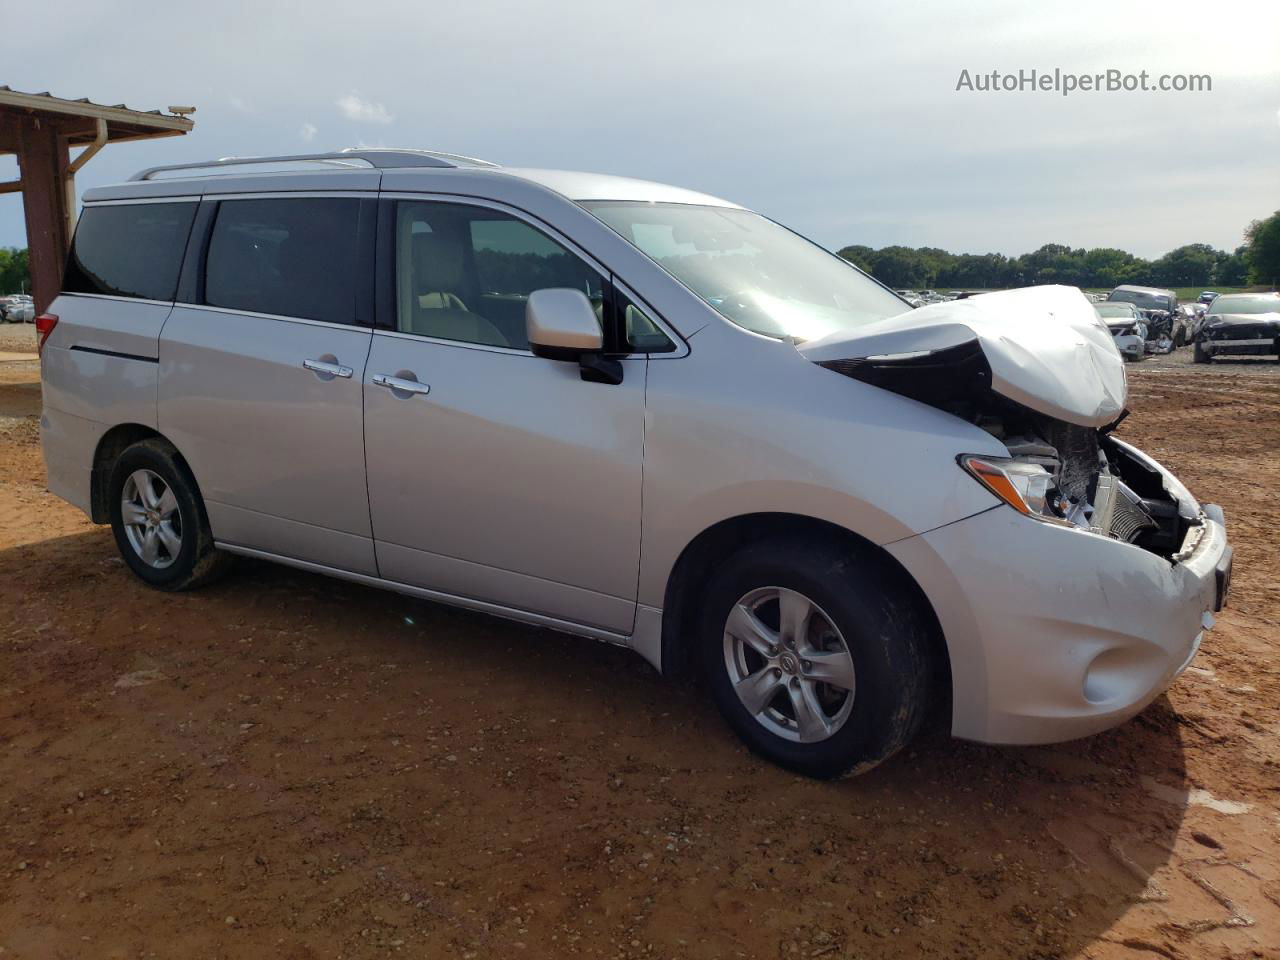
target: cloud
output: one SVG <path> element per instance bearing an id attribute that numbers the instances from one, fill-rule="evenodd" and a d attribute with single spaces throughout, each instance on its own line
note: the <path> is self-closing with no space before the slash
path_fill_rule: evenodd
<path id="1" fill-rule="evenodd" d="M 306 142 L 310 142 L 314 140 L 318 132 L 318 128 L 313 124 L 309 122 L 304 122 L 301 127 L 299 133 L 302 140 Z"/>
<path id="2" fill-rule="evenodd" d="M 106 148 L 75 178 L 78 190 L 119 181 L 140 167 L 209 155 L 281 153 L 364 141 L 411 142 L 523 166 L 586 169 L 669 182 L 745 203 L 835 249 L 850 243 L 943 246 L 957 252 L 1024 252 L 1047 242 L 1123 247 L 1149 257 L 1198 240 L 1232 250 L 1248 222 L 1280 208 L 1275 50 L 1280 4 L 1245 0 L 1170 0 L 1154 18 L 1145 5 L 1102 0 L 1034 6 L 1019 0 L 881 5 L 818 0 L 802 4 L 567 0 L 544 4 L 496 2 L 441 6 L 424 20 L 422 0 L 309 0 L 309 18 L 262 18 L 247 38 L 240 4 L 168 4 L 165 17 L 135 17 L 120 31 L 108 3 L 27 3 L 23 21 L 25 46 L 57 48 L 59 58 L 25 58 L 7 79 L 14 86 L 148 109 L 184 102 L 199 105 L 192 134 Z M 1055 68 L 1081 73 L 1110 69 L 1211 74 L 1214 88 L 1208 93 L 956 93 L 959 72 Z M 546 56 L 564 37 L 619 21 L 629 26 L 611 38 L 611 67 L 584 78 L 580 58 Z M 0 195 L 0 247 L 26 243 L 21 201 Z M 466 78 L 447 96 L 413 95 L 441 77 Z M 601 136 L 589 118 L 605 116 L 628 136 Z M 16 177 L 16 161 L 0 156 L 0 181 Z M 478 69 L 476 50 L 504 51 Z M 304 120 L 319 128 L 312 142 L 301 137 Z M 771 70 L 770 83 L 747 82 Z"/>
<path id="3" fill-rule="evenodd" d="M 233 95 L 229 97 L 229 103 L 235 110 L 241 113 L 248 114 L 254 113 L 253 108 L 245 101 L 241 98 Z"/>
<path id="4" fill-rule="evenodd" d="M 353 92 L 337 99 L 335 103 L 342 115 L 347 119 L 358 122 L 380 124 L 386 125 L 394 122 L 394 117 L 387 109 L 384 104 L 363 100 L 357 93 Z"/>

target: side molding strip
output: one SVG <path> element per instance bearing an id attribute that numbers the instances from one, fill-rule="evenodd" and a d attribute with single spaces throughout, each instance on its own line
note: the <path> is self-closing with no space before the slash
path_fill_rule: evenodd
<path id="1" fill-rule="evenodd" d="M 214 546 L 230 553 L 247 556 L 362 584 L 391 590 L 405 595 L 471 610 L 530 625 L 628 647 L 632 646 L 629 637 L 601 629 L 484 601 L 464 597 L 331 567 L 325 565 L 274 554 L 269 552 L 216 540 Z"/>
<path id="2" fill-rule="evenodd" d="M 117 358 L 150 363 L 158 363 L 158 358 L 108 350 L 80 345 L 73 345 L 68 349 L 71 351 L 82 352 Z"/>

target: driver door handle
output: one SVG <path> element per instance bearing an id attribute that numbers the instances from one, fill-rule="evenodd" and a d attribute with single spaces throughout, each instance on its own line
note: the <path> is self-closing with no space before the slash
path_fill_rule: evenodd
<path id="1" fill-rule="evenodd" d="M 374 374 L 371 378 L 372 383 L 376 385 L 386 387 L 392 390 L 412 394 L 427 395 L 430 391 L 430 385 L 414 380 L 409 380 L 382 374 Z"/>

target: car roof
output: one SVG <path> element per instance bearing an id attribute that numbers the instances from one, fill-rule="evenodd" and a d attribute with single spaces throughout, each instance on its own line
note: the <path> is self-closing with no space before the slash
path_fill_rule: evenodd
<path id="1" fill-rule="evenodd" d="M 1280 298 L 1280 292 L 1272 291 L 1262 291 L 1258 292 L 1244 292 L 1232 294 L 1220 294 L 1215 301 L 1220 300 L 1226 301 L 1243 299 L 1264 298 L 1268 297 L 1275 298 Z"/>
<path id="2" fill-rule="evenodd" d="M 1169 289 L 1135 285 L 1121 285 L 1114 288 L 1113 292 L 1118 291 L 1139 292 L 1171 296 L 1173 295 L 1173 291 Z"/>
<path id="3" fill-rule="evenodd" d="M 501 181 L 504 196 L 523 184 L 538 192 L 551 191 L 575 202 L 601 200 L 739 207 L 726 200 L 693 190 L 641 179 L 578 171 L 503 166 L 452 154 L 414 150 L 356 150 L 324 154 L 233 158 L 149 168 L 136 174 L 129 182 L 86 190 L 85 201 L 289 190 L 365 190 L 390 189 L 389 180 L 397 190 L 413 190 L 417 185 L 427 190 L 449 192 L 452 184 L 462 193 Z"/>

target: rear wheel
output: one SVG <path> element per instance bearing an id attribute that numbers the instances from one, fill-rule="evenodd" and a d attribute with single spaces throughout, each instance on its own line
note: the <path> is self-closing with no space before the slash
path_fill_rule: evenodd
<path id="1" fill-rule="evenodd" d="M 752 544 L 726 560 L 707 588 L 700 641 L 703 667 L 717 705 L 733 729 L 753 751 L 789 769 L 818 778 L 833 778 L 867 771 L 903 747 L 917 731 L 929 700 L 929 626 L 915 598 L 878 568 L 875 559 L 834 543 L 807 543 L 784 538 Z"/>
<path id="2" fill-rule="evenodd" d="M 111 472 L 108 493 L 111 525 L 119 551 L 132 571 L 151 586 L 170 591 L 190 589 L 212 581 L 230 565 L 230 556 L 215 549 L 204 507 L 194 480 L 169 443 L 155 438 L 134 443 L 119 456 Z"/>

